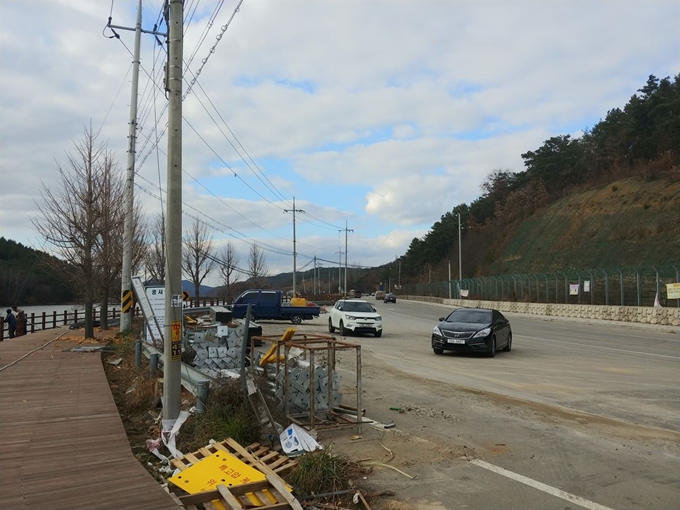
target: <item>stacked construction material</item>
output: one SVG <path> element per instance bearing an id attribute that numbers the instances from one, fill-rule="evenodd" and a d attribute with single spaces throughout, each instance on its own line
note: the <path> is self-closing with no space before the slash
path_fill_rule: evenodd
<path id="1" fill-rule="evenodd" d="M 242 324 L 235 328 L 224 326 L 219 326 L 209 329 L 204 332 L 195 332 L 192 336 L 188 336 L 189 347 L 196 353 L 193 361 L 194 365 L 203 372 L 212 377 L 234 377 L 234 370 L 240 369 L 245 328 Z"/>
<path id="2" fill-rule="evenodd" d="M 288 408 L 290 412 L 305 412 L 312 409 L 312 387 L 313 389 L 314 407 L 316 411 L 329 409 L 329 377 L 332 378 L 332 392 L 330 398 L 332 407 L 337 407 L 341 404 L 342 396 L 340 392 L 341 376 L 333 370 L 330 375 L 328 366 L 315 366 L 313 373 L 313 381 L 309 379 L 311 371 L 309 361 L 299 360 L 293 360 L 293 364 L 288 366 Z M 284 410 L 284 373 L 282 369 L 276 376 L 276 389 L 275 394 L 279 402 L 279 407 Z"/>

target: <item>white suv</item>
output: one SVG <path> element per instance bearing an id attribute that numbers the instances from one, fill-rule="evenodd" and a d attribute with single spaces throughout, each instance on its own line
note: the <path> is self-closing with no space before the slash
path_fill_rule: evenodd
<path id="1" fill-rule="evenodd" d="M 337 328 L 344 337 L 352 333 L 372 333 L 376 337 L 382 336 L 382 319 L 373 306 L 366 301 L 355 299 L 346 299 L 337 301 L 331 310 L 328 323 L 329 331 L 332 334 Z"/>

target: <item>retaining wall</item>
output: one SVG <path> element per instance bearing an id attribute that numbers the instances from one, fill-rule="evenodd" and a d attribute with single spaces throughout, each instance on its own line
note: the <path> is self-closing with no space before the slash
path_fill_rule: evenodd
<path id="1" fill-rule="evenodd" d="M 440 303 L 453 306 L 492 308 L 505 312 L 512 312 L 537 315 L 584 318 L 664 325 L 680 326 L 680 308 L 674 307 L 665 307 L 661 308 L 621 306 L 556 304 L 471 300 L 445 299 L 426 296 L 400 296 L 406 299 Z"/>

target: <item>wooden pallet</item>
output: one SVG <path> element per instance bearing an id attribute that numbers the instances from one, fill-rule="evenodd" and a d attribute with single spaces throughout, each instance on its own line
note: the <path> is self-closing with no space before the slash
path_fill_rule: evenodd
<path id="1" fill-rule="evenodd" d="M 243 462 L 267 475 L 272 474 L 279 474 L 295 466 L 297 462 L 265 446 L 258 443 L 254 443 L 246 447 L 241 446 L 234 439 L 229 438 L 224 441 L 211 444 L 194 452 L 190 453 L 179 459 L 173 459 L 171 462 L 174 467 L 180 470 L 183 470 L 205 458 L 219 451 L 221 451 L 231 454 Z"/>
<path id="2" fill-rule="evenodd" d="M 230 510 L 241 510 L 247 508 L 253 508 L 252 501 L 248 496 L 254 494 L 260 501 L 267 502 L 257 508 L 263 510 L 303 510 L 301 505 L 289 492 L 277 475 L 268 475 L 266 480 L 233 487 L 228 487 L 222 484 L 218 485 L 216 490 L 208 491 L 180 497 L 181 503 L 189 510 L 197 510 L 199 504 L 210 509 L 222 506 Z M 270 502 L 272 498 L 267 496 L 273 496 L 276 502 Z"/>

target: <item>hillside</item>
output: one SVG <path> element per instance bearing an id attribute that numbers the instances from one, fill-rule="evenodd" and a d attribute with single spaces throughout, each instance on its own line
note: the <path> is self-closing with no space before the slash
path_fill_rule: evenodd
<path id="1" fill-rule="evenodd" d="M 20 243 L 0 237 L 0 296 L 3 301 L 2 306 L 17 305 L 22 306 L 69 303 L 73 302 L 76 297 L 74 292 L 68 283 L 62 281 L 52 267 L 61 262 L 41 251 L 26 247 Z"/>
<path id="2" fill-rule="evenodd" d="M 677 263 L 680 256 L 680 182 L 666 179 L 650 181 L 638 177 L 621 180 L 584 192 L 569 195 L 523 221 L 519 225 L 509 227 L 504 247 L 498 259 L 488 267 L 489 274 L 541 273 L 569 268 L 611 268 L 642 265 L 649 266 Z"/>

